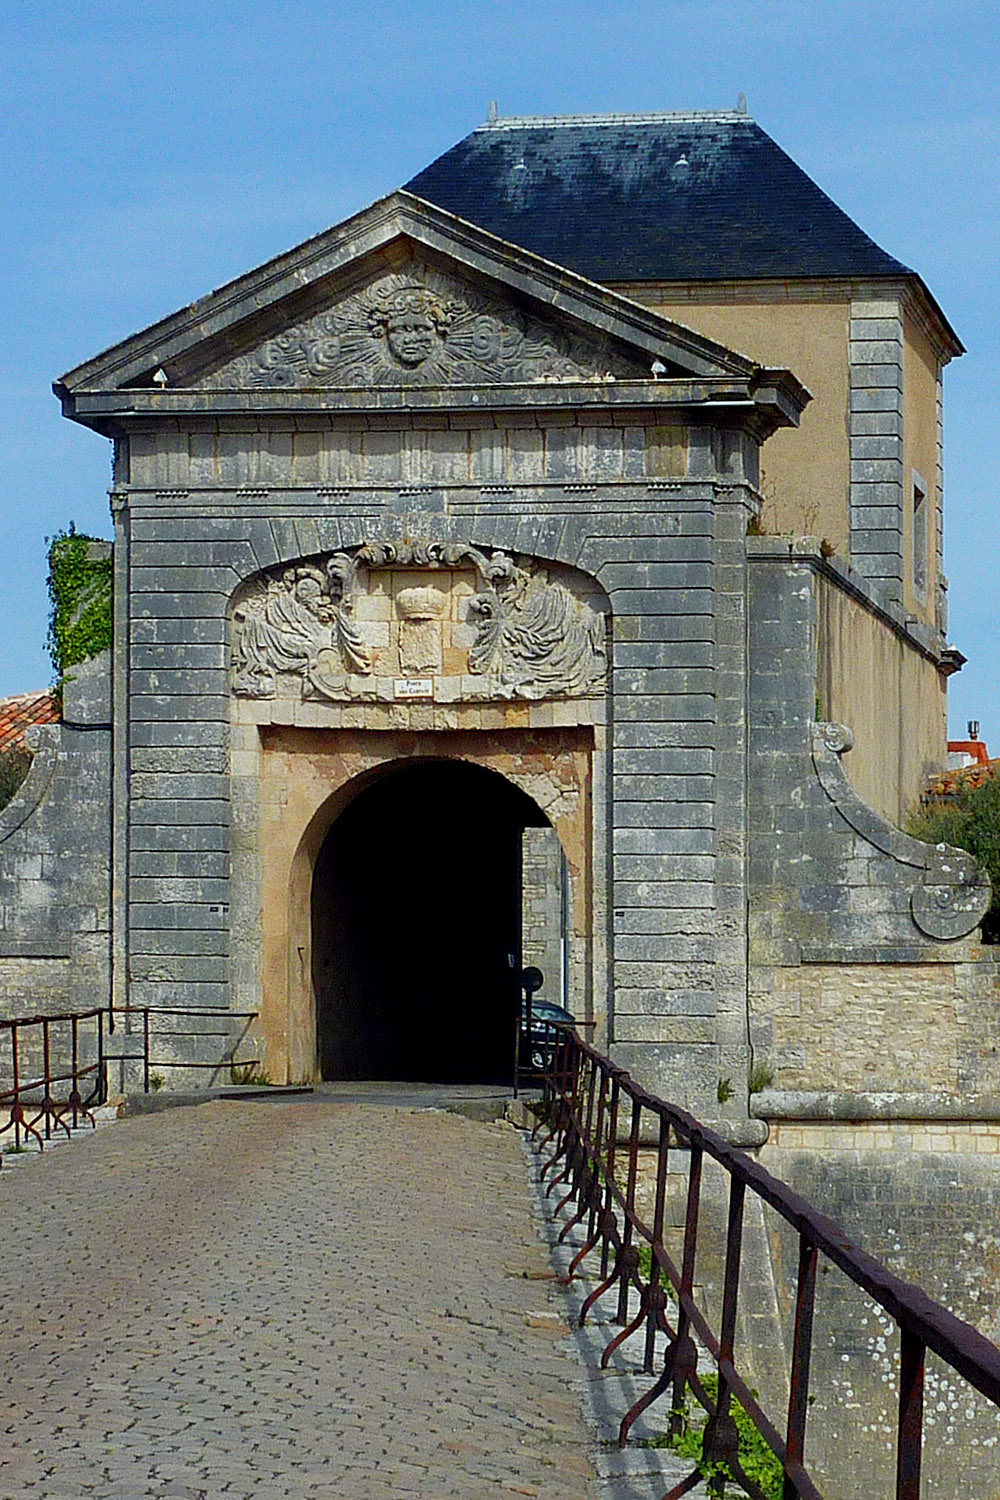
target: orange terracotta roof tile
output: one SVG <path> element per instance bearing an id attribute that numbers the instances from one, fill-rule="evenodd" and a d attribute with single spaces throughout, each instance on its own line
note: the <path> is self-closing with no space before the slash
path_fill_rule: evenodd
<path id="1" fill-rule="evenodd" d="M 962 792 L 980 787 L 995 776 L 1000 768 L 1000 759 L 993 759 L 984 763 L 973 764 L 943 772 L 930 779 L 922 800 L 931 801 L 955 797 Z"/>
<path id="2" fill-rule="evenodd" d="M 21 748 L 25 748 L 25 733 L 29 727 L 58 721 L 60 717 L 59 703 L 56 694 L 49 689 L 0 699 L 0 752 Z"/>

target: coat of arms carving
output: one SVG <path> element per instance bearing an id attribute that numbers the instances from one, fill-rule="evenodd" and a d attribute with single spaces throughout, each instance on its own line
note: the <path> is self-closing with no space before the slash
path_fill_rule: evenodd
<path id="1" fill-rule="evenodd" d="M 238 696 L 267 699 L 295 689 L 304 696 L 346 701 L 376 697 L 378 677 L 415 673 L 461 677 L 464 697 L 541 699 L 588 695 L 601 690 L 607 670 L 606 617 L 542 570 L 521 565 L 511 554 L 438 541 L 371 542 L 356 549 L 287 565 L 253 580 L 234 606 L 233 689 Z"/>

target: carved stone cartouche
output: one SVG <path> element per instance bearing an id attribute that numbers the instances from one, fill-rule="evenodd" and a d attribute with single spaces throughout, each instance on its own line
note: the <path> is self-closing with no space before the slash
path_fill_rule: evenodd
<path id="1" fill-rule="evenodd" d="M 338 700 L 375 695 L 361 680 L 379 675 L 379 660 L 367 642 L 355 609 L 373 572 L 389 569 L 474 569 L 480 590 L 468 600 L 467 659 L 463 672 L 483 680 L 477 697 L 540 699 L 583 695 L 600 690 L 607 668 L 604 618 L 561 583 L 550 581 L 544 571 L 532 572 L 503 552 L 486 553 L 470 545 L 407 540 L 368 543 L 354 550 L 288 566 L 253 581 L 234 607 L 233 690 L 238 696 L 264 698 L 276 696 L 282 678 L 300 680 L 300 692 Z M 395 596 L 399 669 L 404 674 L 433 676 L 442 673 L 442 623 L 451 603 L 446 593 L 428 582 L 398 589 Z"/>

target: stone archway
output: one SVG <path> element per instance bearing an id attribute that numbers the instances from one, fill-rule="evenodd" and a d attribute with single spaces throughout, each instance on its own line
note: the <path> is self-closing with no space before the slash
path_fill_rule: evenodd
<path id="1" fill-rule="evenodd" d="M 466 1082 L 507 1081 L 511 1075 L 521 949 L 521 846 L 523 829 L 551 826 L 530 797 L 498 773 L 465 761 L 420 759 L 390 766 L 360 791 L 331 825 L 315 862 L 312 887 L 312 976 L 316 1005 L 318 1070 L 322 1078 L 373 1078 Z"/>
<path id="2" fill-rule="evenodd" d="M 593 731 L 587 727 L 489 732 L 392 732 L 306 729 L 274 725 L 261 731 L 259 766 L 261 884 L 260 888 L 261 976 L 259 1025 L 266 1070 L 274 1081 L 302 1081 L 320 1077 L 319 1002 L 315 982 L 313 904 L 314 877 L 327 840 L 337 821 L 381 781 L 403 773 L 401 768 L 443 764 L 496 773 L 514 795 L 535 806 L 538 824 L 549 823 L 557 834 L 567 860 L 571 892 L 568 967 L 574 1010 L 581 1020 L 596 1020 L 602 1036 L 603 1004 L 595 1009 L 593 977 L 603 955 L 599 921 L 595 922 L 595 876 L 601 873 L 593 852 Z M 420 838 L 434 840 L 455 859 L 471 848 L 477 860 L 489 858 L 488 838 L 479 839 L 469 817 L 439 816 L 425 819 Z M 396 829 L 384 834 L 387 868 L 414 846 Z"/>

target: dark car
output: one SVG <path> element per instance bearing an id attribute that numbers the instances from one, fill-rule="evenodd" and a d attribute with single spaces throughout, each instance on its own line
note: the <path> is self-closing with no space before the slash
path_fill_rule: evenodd
<path id="1" fill-rule="evenodd" d="M 553 1021 L 575 1026 L 575 1017 L 565 1008 L 551 1001 L 532 996 L 530 1032 L 522 1042 L 523 1054 L 529 1056 L 532 1070 L 545 1072 L 551 1065 L 557 1033 L 552 1028 Z M 522 1037 L 527 1023 L 526 1005 L 522 1002 Z"/>

